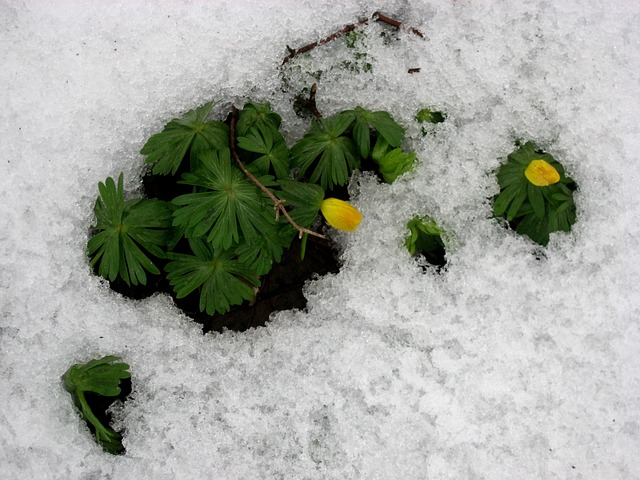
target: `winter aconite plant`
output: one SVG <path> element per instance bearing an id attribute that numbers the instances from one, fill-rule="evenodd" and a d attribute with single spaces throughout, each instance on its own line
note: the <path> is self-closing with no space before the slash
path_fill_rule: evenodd
<path id="1" fill-rule="evenodd" d="M 501 192 L 495 199 L 493 208 L 495 216 L 504 217 L 517 232 L 528 236 L 535 242 L 543 246 L 548 244 L 550 233 L 557 231 L 569 232 L 576 219 L 576 208 L 573 198 L 573 193 L 576 189 L 576 184 L 571 178 L 566 176 L 562 165 L 549 154 L 536 149 L 533 143 L 527 142 L 508 156 L 507 162 L 500 167 L 497 174 Z"/>
<path id="2" fill-rule="evenodd" d="M 157 193 L 158 198 L 125 199 L 122 173 L 116 183 L 111 177 L 99 185 L 100 195 L 95 205 L 96 222 L 88 246 L 88 253 L 98 274 L 112 282 L 123 282 L 127 285 L 146 285 L 152 276 L 154 284 L 168 283 L 177 299 L 198 296 L 199 311 L 212 315 L 228 312 L 233 306 L 253 302 L 260 291 L 264 279 L 295 241 L 300 241 L 303 256 L 308 236 L 323 238 L 320 212 L 331 227 L 354 232 L 363 218 L 345 199 L 333 198 L 349 181 L 352 172 L 370 164 L 385 181 L 391 182 L 414 166 L 416 156 L 401 149 L 405 131 L 387 112 L 371 111 L 359 107 L 325 118 L 317 111 L 313 95 L 314 120 L 309 131 L 289 150 L 281 131 L 281 117 L 266 104 L 249 102 L 239 111 L 234 107 L 225 121 L 210 119 L 214 104 L 209 103 L 169 122 L 162 131 L 151 136 L 141 150 L 155 177 L 165 185 Z"/>
<path id="3" fill-rule="evenodd" d="M 100 359 L 92 360 L 84 364 L 76 364 L 69 368 L 62 377 L 63 385 L 72 397 L 74 403 L 82 418 L 95 434 L 96 441 L 102 446 L 105 451 L 115 455 L 124 452 L 121 434 L 115 431 L 98 418 L 102 412 L 94 412 L 90 405 L 89 396 L 106 397 L 116 397 L 121 394 L 121 380 L 130 378 L 129 365 L 115 362 L 121 359 L 114 356 L 106 356 Z"/>
<path id="4" fill-rule="evenodd" d="M 112 177 L 99 184 L 100 195 L 95 206 L 95 211 L 97 222 L 94 228 L 95 235 L 88 241 L 88 253 L 92 257 L 91 266 L 97 265 L 98 273 L 103 277 L 112 281 L 119 277 L 128 285 L 147 284 L 147 272 L 158 275 L 160 271 L 147 254 L 164 259 L 163 247 L 166 247 L 168 240 L 168 225 L 171 219 L 171 209 L 169 205 L 159 200 L 151 199 L 134 199 L 125 201 L 123 186 L 123 174 L 119 175 L 117 187 Z"/>

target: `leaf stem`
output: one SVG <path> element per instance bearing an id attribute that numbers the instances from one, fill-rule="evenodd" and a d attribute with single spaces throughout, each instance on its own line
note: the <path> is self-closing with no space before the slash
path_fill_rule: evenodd
<path id="1" fill-rule="evenodd" d="M 76 389 L 76 394 L 78 399 L 81 406 L 81 412 L 85 419 L 85 420 L 89 422 L 94 426 L 96 439 L 99 441 L 104 434 L 108 439 L 108 430 L 93 413 L 86 400 L 84 393 L 81 389 Z"/>
<path id="2" fill-rule="evenodd" d="M 322 118 L 322 115 L 317 107 L 316 100 L 317 85 L 315 82 L 311 87 L 308 100 L 301 96 L 297 96 L 295 100 L 301 108 L 306 109 L 314 115 L 319 122 Z"/>
<path id="3" fill-rule="evenodd" d="M 238 110 L 234 105 L 232 108 L 232 113 L 230 125 L 230 149 L 234 160 L 248 178 L 257 186 L 273 201 L 276 212 L 276 221 L 278 220 L 280 212 L 284 215 L 289 223 L 299 231 L 299 238 L 302 238 L 305 233 L 319 238 L 326 239 L 324 235 L 300 226 L 293 220 L 287 211 L 281 199 L 279 199 L 252 174 L 246 167 L 240 159 L 235 148 L 235 130 L 238 114 Z"/>

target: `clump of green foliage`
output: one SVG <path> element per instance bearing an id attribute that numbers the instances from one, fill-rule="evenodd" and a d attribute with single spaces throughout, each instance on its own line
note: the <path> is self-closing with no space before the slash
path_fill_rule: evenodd
<path id="1" fill-rule="evenodd" d="M 540 150 L 531 142 L 526 142 L 509 155 L 506 162 L 498 170 L 497 177 L 501 192 L 494 199 L 493 212 L 496 217 L 504 218 L 516 232 L 526 235 L 535 242 L 543 246 L 548 245 L 550 233 L 557 231 L 569 232 L 576 219 L 576 208 L 572 194 L 577 188 L 575 181 L 567 176 L 563 167 L 553 156 Z M 551 172 L 556 171 L 555 183 L 542 186 L 535 185 L 527 178 L 526 171 L 537 160 L 545 162 Z"/>
<path id="2" fill-rule="evenodd" d="M 410 234 L 405 239 L 405 246 L 412 256 L 422 256 L 429 264 L 439 267 L 444 266 L 446 262 L 445 257 L 445 246 L 442 237 L 445 232 L 436 223 L 433 219 L 428 216 L 424 216 L 416 215 L 406 224 Z"/>
<path id="3" fill-rule="evenodd" d="M 323 236 L 310 229 L 317 222 L 322 201 L 348 183 L 351 173 L 371 163 L 385 181 L 392 182 L 414 167 L 415 154 L 402 151 L 405 130 L 387 112 L 371 111 L 358 107 L 326 118 L 318 116 L 307 133 L 289 150 L 280 129 L 282 118 L 266 104 L 247 102 L 240 111 L 234 110 L 225 122 L 210 119 L 214 104 L 209 103 L 169 122 L 162 131 L 151 136 L 141 151 L 152 170 L 152 177 L 164 179 L 169 197 L 125 199 L 122 173 L 117 185 L 111 177 L 99 185 L 100 195 L 95 205 L 96 221 L 88 246 L 88 253 L 98 274 L 111 281 L 122 281 L 128 285 L 146 285 L 152 275 L 155 282 L 166 281 L 172 288 L 177 299 L 198 294 L 200 311 L 210 315 L 227 313 L 233 306 L 252 301 L 261 287 L 261 280 L 282 257 L 296 237 Z"/>
<path id="4" fill-rule="evenodd" d="M 69 368 L 62 377 L 63 386 L 70 394 L 82 418 L 95 433 L 96 440 L 105 451 L 114 455 L 124 453 L 121 434 L 115 431 L 108 426 L 103 424 L 92 410 L 87 394 L 93 394 L 103 397 L 116 397 L 121 394 L 120 380 L 130 378 L 129 367 L 126 363 L 114 363 L 121 358 L 114 356 L 106 356 L 100 359 L 95 359 L 83 364 L 76 364 Z"/>

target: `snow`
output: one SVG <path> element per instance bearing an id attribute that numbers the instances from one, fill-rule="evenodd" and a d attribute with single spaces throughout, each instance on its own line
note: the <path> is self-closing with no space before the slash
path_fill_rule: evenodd
<path id="1" fill-rule="evenodd" d="M 392 31 L 374 22 L 363 28 L 371 73 L 330 67 L 349 54 L 339 42 L 321 47 L 297 64 L 326 69 L 318 85 L 318 106 L 326 115 L 358 105 L 391 112 L 408 130 L 407 146 L 421 159 L 417 169 L 391 185 L 381 185 L 368 175 L 355 175 L 350 188 L 365 219 L 355 234 L 334 234 L 342 249 L 342 270 L 307 284 L 308 310 L 275 313 L 269 326 L 241 333 L 205 334 L 163 294 L 139 301 L 122 298 L 91 273 L 84 253 L 98 182 L 124 171 L 128 192 L 140 191 L 141 146 L 172 117 L 212 99 L 222 102 L 215 109 L 222 117 L 232 103 L 268 99 L 281 115 L 290 144 L 308 125 L 291 112 L 292 91 L 283 91 L 278 69 L 288 46 L 301 47 L 376 11 L 369 2 L 287 1 L 217 2 L 0 2 L 0 146 L 0 478 L 235 479 L 405 478 L 410 479 L 640 479 L 640 296 L 636 288 L 640 278 L 640 102 L 640 6 L 632 2 L 385 2 L 384 12 L 425 33 L 424 40 L 404 30 L 386 42 L 379 33 Z M 519 139 L 532 140 L 559 159 L 581 188 L 576 196 L 578 221 L 570 234 L 555 234 L 543 250 L 491 220 L 491 197 L 499 191 L 493 172 Z M 126 429 L 126 455 L 114 457 L 101 451 L 76 413 L 59 377 L 70 365 L 108 354 L 118 354 L 131 365 L 134 394 L 116 414 L 118 426 Z M 447 230 L 447 271 L 423 273 L 402 245 L 406 223 L 415 213 L 428 214 Z M 424 106 L 443 111 L 448 118 L 423 137 L 413 116 Z"/>

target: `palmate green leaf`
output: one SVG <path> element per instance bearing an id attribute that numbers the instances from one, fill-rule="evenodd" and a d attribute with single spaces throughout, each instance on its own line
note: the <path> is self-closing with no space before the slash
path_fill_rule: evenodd
<path id="1" fill-rule="evenodd" d="M 152 173 L 162 175 L 175 174 L 190 147 L 191 151 L 190 155 L 192 167 L 196 166 L 198 156 L 203 152 L 210 149 L 222 149 L 228 147 L 229 137 L 229 131 L 228 126 L 221 122 L 207 122 L 207 118 L 210 114 L 214 104 L 211 102 L 188 112 L 181 119 L 174 119 L 167 124 L 161 132 L 151 136 L 143 147 L 140 153 L 146 156 L 145 162 L 154 164 Z"/>
<path id="2" fill-rule="evenodd" d="M 146 285 L 147 279 L 146 273 L 159 274 L 159 269 L 147 255 L 144 250 L 159 258 L 164 258 L 163 248 L 167 245 L 171 223 L 171 208 L 167 203 L 156 199 L 139 199 L 124 201 L 123 174 L 120 173 L 117 188 L 114 181 L 110 176 L 104 183 L 99 184 L 100 195 L 96 202 L 95 211 L 97 221 L 93 229 L 95 233 L 88 242 L 87 249 L 91 267 L 98 265 L 98 274 L 113 282 L 118 276 L 128 285 Z"/>
<path id="3" fill-rule="evenodd" d="M 341 186 L 347 183 L 352 170 L 359 167 L 359 160 L 354 143 L 350 138 L 342 135 L 353 122 L 354 116 L 345 114 L 339 114 L 330 119 L 325 119 L 320 122 L 315 122 L 309 132 L 298 142 L 294 145 L 291 151 L 292 159 L 292 166 L 300 169 L 302 176 L 313 166 L 313 170 L 309 178 L 310 183 L 319 183 L 324 190 L 332 188 L 337 185 Z"/>
<path id="4" fill-rule="evenodd" d="M 278 131 L 282 120 L 279 114 L 276 113 L 271 110 L 269 103 L 254 103 L 248 102 L 240 112 L 236 128 L 236 136 L 245 136 L 252 127 L 266 127 Z"/>
<path id="5" fill-rule="evenodd" d="M 245 151 L 261 154 L 258 158 L 252 160 L 248 167 L 252 172 L 264 175 L 269 174 L 272 166 L 277 178 L 287 178 L 289 175 L 289 151 L 286 145 L 284 138 L 278 130 L 266 126 L 262 124 L 258 124 L 249 129 L 246 136 L 241 136 L 237 138 L 238 146 Z"/>
<path id="6" fill-rule="evenodd" d="M 550 239 L 550 233 L 557 231 L 562 231 L 569 232 L 576 219 L 576 211 L 575 204 L 571 201 L 562 204 L 563 209 L 551 210 L 545 218 L 541 218 L 533 212 L 524 215 L 516 227 L 517 232 L 528 236 L 535 242 L 543 246 L 547 245 Z"/>
<path id="7" fill-rule="evenodd" d="M 265 275 L 270 271 L 273 264 L 281 261 L 284 249 L 290 246 L 291 242 L 297 231 L 288 224 L 283 222 L 277 225 L 269 231 L 263 232 L 260 236 L 249 239 L 245 239 L 235 250 L 238 260 L 247 266 L 258 275 Z"/>
<path id="8" fill-rule="evenodd" d="M 372 112 L 361 107 L 357 107 L 354 109 L 343 112 L 343 114 L 352 115 L 355 120 L 353 131 L 353 137 L 360 154 L 364 158 L 368 158 L 371 147 L 370 142 L 370 129 L 374 129 L 376 136 L 381 136 L 393 147 L 400 147 L 403 140 L 405 132 L 404 128 L 395 121 L 388 112 L 382 111 L 378 111 Z"/>
<path id="9" fill-rule="evenodd" d="M 561 175 L 565 172 L 562 167 L 550 154 L 539 151 L 536 147 L 534 143 L 529 141 L 522 145 L 515 151 L 508 155 L 508 161 L 512 162 L 516 164 L 522 165 L 526 168 L 532 160 L 539 159 L 544 160 L 553 166 Z"/>
<path id="10" fill-rule="evenodd" d="M 63 386 L 70 394 L 83 420 L 94 428 L 97 442 L 102 446 L 104 450 L 115 455 L 124 452 L 121 435 L 102 423 L 92 411 L 86 399 L 85 393 L 89 392 L 106 397 L 113 397 L 121 394 L 120 381 L 131 377 L 128 364 L 115 362 L 121 359 L 115 356 L 106 356 L 100 359 L 96 359 L 84 364 L 76 364 L 69 368 L 62 377 Z"/>
<path id="11" fill-rule="evenodd" d="M 130 367 L 125 363 L 113 363 L 121 358 L 114 356 L 106 356 L 100 359 L 95 359 L 83 364 L 77 364 L 68 369 L 62 378 L 65 389 L 70 392 L 74 392 L 80 390 L 87 392 L 93 392 L 105 396 L 116 396 L 121 393 L 120 384 L 121 379 L 130 378 L 131 374 L 127 371 Z"/>
<path id="12" fill-rule="evenodd" d="M 228 312 L 231 305 L 238 305 L 247 300 L 251 300 L 255 294 L 253 286 L 258 287 L 260 283 L 255 272 L 237 258 L 234 251 L 214 248 L 210 243 L 198 239 L 194 239 L 189 241 L 194 255 L 171 253 L 167 254 L 171 261 L 165 266 L 167 277 L 174 289 L 177 298 L 183 298 L 199 288 L 200 294 L 199 309 L 210 315 Z"/>
<path id="13" fill-rule="evenodd" d="M 263 194 L 257 186 L 247 179 L 243 172 L 234 166 L 231 162 L 229 149 L 225 149 L 218 152 L 214 151 L 205 152 L 200 158 L 201 168 L 194 173 L 184 174 L 181 183 L 202 187 L 203 191 L 179 196 L 172 202 L 179 207 L 174 213 L 173 225 L 185 229 L 186 237 L 192 239 L 206 236 L 206 240 L 216 248 L 228 249 L 234 244 L 239 243 L 241 234 L 246 238 L 254 237 L 272 228 L 274 221 L 273 209 L 267 207 Z M 262 184 L 269 184 L 270 179 L 264 178 Z"/>

